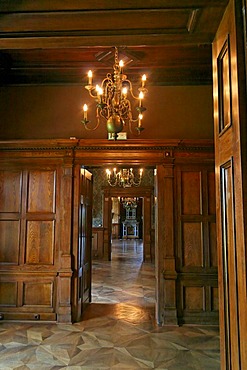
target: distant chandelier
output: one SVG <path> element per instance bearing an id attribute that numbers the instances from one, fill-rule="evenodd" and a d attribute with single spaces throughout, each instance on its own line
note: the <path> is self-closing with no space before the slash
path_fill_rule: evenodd
<path id="1" fill-rule="evenodd" d="M 106 171 L 108 184 L 113 187 L 117 186 L 125 188 L 128 188 L 133 186 L 137 187 L 140 186 L 142 180 L 143 170 L 144 169 L 139 169 L 139 174 L 135 175 L 133 170 L 132 168 L 128 169 L 121 169 L 117 172 L 116 168 L 114 168 L 111 172 L 108 168 Z"/>
<path id="2" fill-rule="evenodd" d="M 124 208 L 126 209 L 130 209 L 137 208 L 139 200 L 139 198 L 135 197 L 121 197 L 120 200 L 123 205 Z"/>
<path id="3" fill-rule="evenodd" d="M 118 133 L 122 131 L 125 126 L 128 126 L 131 133 L 133 133 L 133 127 L 135 128 L 135 132 L 138 136 L 144 128 L 142 126 L 143 113 L 146 109 L 143 105 L 143 99 L 146 92 L 147 94 L 147 90 L 145 87 L 146 77 L 145 73 L 142 77 L 141 86 L 138 90 L 139 92 L 139 96 L 134 95 L 131 82 L 123 72 L 123 61 L 118 59 L 118 50 L 115 46 L 115 63 L 113 66 L 113 73 L 108 73 L 101 83 L 101 85 L 94 86 L 92 82 L 93 80 L 93 75 L 91 69 L 88 73 L 88 85 L 84 87 L 88 90 L 90 96 L 96 100 L 96 124 L 92 127 L 90 127 L 88 117 L 88 107 L 85 103 L 83 107 L 84 115 L 82 122 L 87 130 L 97 130 L 102 118 L 106 121 L 106 124 L 108 133 L 112 134 L 115 140 L 118 138 Z M 135 119 L 132 114 L 131 103 L 129 97 L 139 102 L 136 108 L 138 115 Z"/>

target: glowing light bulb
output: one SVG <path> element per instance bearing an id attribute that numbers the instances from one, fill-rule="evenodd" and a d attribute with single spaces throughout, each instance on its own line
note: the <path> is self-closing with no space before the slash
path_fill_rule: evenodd
<path id="1" fill-rule="evenodd" d="M 128 91 L 126 87 L 125 86 L 122 90 L 122 93 L 125 97 L 127 95 L 127 91 Z"/>
<path id="2" fill-rule="evenodd" d="M 84 119 L 87 119 L 87 114 L 88 108 L 87 104 L 84 104 L 83 107 L 84 115 Z"/>
<path id="3" fill-rule="evenodd" d="M 92 77 L 93 75 L 91 70 L 89 70 L 88 75 L 88 84 L 91 85 L 92 85 Z"/>
<path id="4" fill-rule="evenodd" d="M 142 87 L 146 86 L 145 85 L 146 79 L 147 78 L 145 74 L 142 76 Z"/>

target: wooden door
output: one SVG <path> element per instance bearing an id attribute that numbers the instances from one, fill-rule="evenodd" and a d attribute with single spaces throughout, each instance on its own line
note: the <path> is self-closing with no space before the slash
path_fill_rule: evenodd
<path id="1" fill-rule="evenodd" d="M 221 340 L 221 353 L 222 369 L 232 370 L 247 369 L 247 317 L 246 310 L 247 306 L 246 291 L 246 197 L 247 193 L 246 184 L 246 86 L 244 29 L 242 11 L 242 2 L 238 0 L 231 0 L 220 25 L 213 44 L 214 102 L 215 150 L 216 172 L 217 235 L 219 266 L 220 312 Z"/>
<path id="2" fill-rule="evenodd" d="M 91 260 L 92 238 L 92 174 L 85 169 L 81 169 L 80 174 L 80 180 L 79 184 L 80 192 L 79 211 L 78 240 L 77 272 L 77 290 L 77 309 L 76 320 L 79 321 L 86 307 L 91 301 Z"/>
<path id="3" fill-rule="evenodd" d="M 152 229 L 151 220 L 151 196 L 148 196 L 143 198 L 143 261 L 145 262 L 149 262 L 152 260 L 151 245 L 151 227 Z"/>
<path id="4" fill-rule="evenodd" d="M 111 243 L 112 237 L 111 239 L 112 233 L 112 199 L 109 193 L 110 192 L 105 191 L 104 194 L 103 216 L 103 220 L 104 238 L 104 243 L 103 247 L 104 251 L 103 250 L 104 259 L 110 261 L 111 259 Z"/>
<path id="5" fill-rule="evenodd" d="M 177 289 L 177 298 L 178 320 L 178 324 L 218 324 L 219 320 L 218 301 L 217 249 L 216 236 L 215 193 L 215 180 L 214 165 L 206 163 L 183 163 L 176 165 L 174 170 L 175 192 L 176 203 L 175 208 L 175 231 L 176 253 Z"/>

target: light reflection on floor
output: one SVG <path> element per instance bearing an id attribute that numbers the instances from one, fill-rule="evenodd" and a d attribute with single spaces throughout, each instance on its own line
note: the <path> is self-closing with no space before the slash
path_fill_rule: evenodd
<path id="1" fill-rule="evenodd" d="M 127 241 L 123 244 L 115 241 L 112 262 L 106 261 L 96 261 L 93 265 L 93 302 L 85 313 L 83 321 L 72 325 L 52 324 L 45 324 L 33 325 L 21 323 L 1 323 L 0 328 L 0 370 L 16 369 L 21 370 L 31 369 L 35 370 L 66 369 L 76 370 L 83 369 L 103 370 L 114 369 L 124 370 L 129 369 L 200 370 L 220 369 L 219 342 L 219 333 L 216 327 L 195 326 L 171 327 L 159 327 L 155 325 L 154 316 L 155 289 L 154 266 L 150 264 L 142 264 L 142 244 Z"/>

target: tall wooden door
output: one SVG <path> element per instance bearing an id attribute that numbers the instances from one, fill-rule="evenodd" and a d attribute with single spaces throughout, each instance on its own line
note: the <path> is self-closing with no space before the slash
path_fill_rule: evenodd
<path id="1" fill-rule="evenodd" d="M 76 280 L 77 284 L 76 289 L 77 300 L 76 309 L 76 321 L 80 320 L 86 307 L 91 301 L 91 260 L 92 238 L 92 174 L 85 169 L 80 169 L 79 194 L 80 194 L 79 201 L 79 207 L 78 239 L 77 264 L 76 273 L 77 275 Z"/>
<path id="2" fill-rule="evenodd" d="M 247 318 L 246 279 L 246 210 L 247 206 L 246 199 L 247 194 L 246 181 L 246 93 L 244 22 L 242 14 L 242 2 L 238 0 L 230 0 L 213 44 L 214 102 L 215 148 L 216 174 L 217 237 L 219 262 L 220 314 L 221 338 L 221 353 L 222 369 L 229 370 L 247 369 Z"/>
<path id="3" fill-rule="evenodd" d="M 103 215 L 103 226 L 104 232 L 103 239 L 104 237 L 103 244 L 104 242 L 103 251 L 104 259 L 110 261 L 111 259 L 111 253 L 112 233 L 112 198 L 107 190 L 104 193 Z"/>

